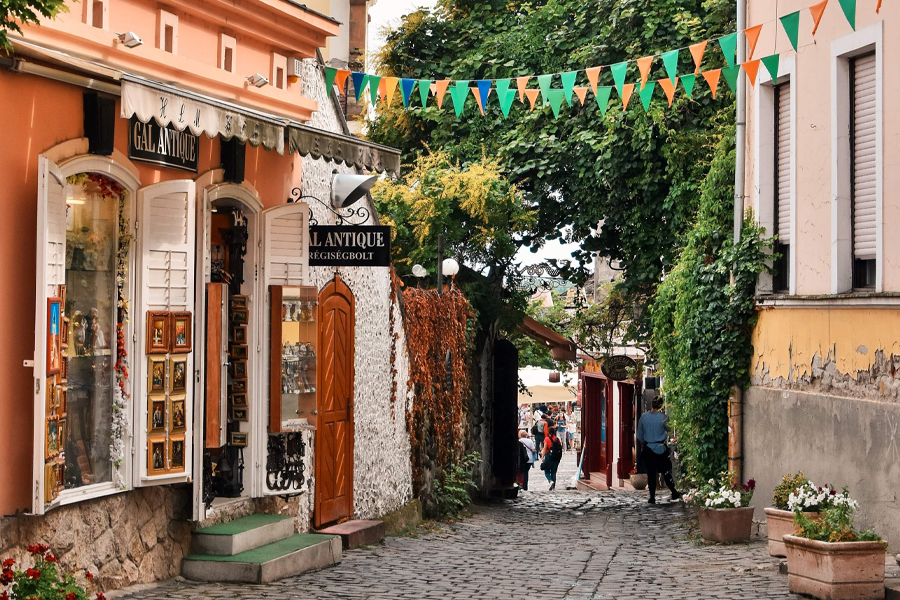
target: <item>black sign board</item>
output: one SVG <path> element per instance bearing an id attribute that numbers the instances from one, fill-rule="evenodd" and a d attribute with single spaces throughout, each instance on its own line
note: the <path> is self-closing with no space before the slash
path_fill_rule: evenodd
<path id="1" fill-rule="evenodd" d="M 338 266 L 383 267 L 390 266 L 391 242 L 391 231 L 389 226 L 310 226 L 309 266 Z"/>
<path id="2" fill-rule="evenodd" d="M 636 362 L 630 357 L 623 355 L 615 355 L 604 358 L 601 368 L 602 373 L 611 380 L 617 381 L 621 381 L 633 378 L 635 376 Z"/>
<path id="3" fill-rule="evenodd" d="M 180 132 L 171 125 L 164 127 L 160 127 L 153 118 L 147 123 L 143 123 L 136 117 L 132 117 L 129 129 L 129 158 L 138 161 L 167 166 L 196 173 L 198 172 L 199 145 L 199 137 L 192 134 L 188 128 Z"/>

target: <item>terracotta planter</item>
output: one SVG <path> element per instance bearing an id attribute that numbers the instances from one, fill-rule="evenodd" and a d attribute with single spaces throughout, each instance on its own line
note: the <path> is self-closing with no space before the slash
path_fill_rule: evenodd
<path id="1" fill-rule="evenodd" d="M 824 600 L 854 600 L 883 599 L 885 595 L 884 577 L 887 542 L 859 542 L 833 543 L 816 541 L 787 534 L 783 539 L 786 548 L 789 574 L 789 590 L 793 593 L 805 594 Z"/>
<path id="2" fill-rule="evenodd" d="M 793 512 L 769 507 L 765 509 L 767 529 L 768 545 L 769 554 L 774 557 L 786 557 L 786 551 L 782 538 L 786 535 L 790 535 L 794 533 L 795 527 L 793 520 Z M 811 512 L 803 514 L 812 519 L 819 518 L 819 513 Z"/>
<path id="3" fill-rule="evenodd" d="M 753 507 L 718 509 L 699 508 L 699 519 L 702 537 L 706 540 L 710 541 L 730 543 L 750 540 L 752 527 Z"/>
<path id="4" fill-rule="evenodd" d="M 648 485 L 648 479 L 647 474 L 639 474 L 637 473 L 630 476 L 630 482 L 632 486 L 635 490 L 645 490 Z"/>

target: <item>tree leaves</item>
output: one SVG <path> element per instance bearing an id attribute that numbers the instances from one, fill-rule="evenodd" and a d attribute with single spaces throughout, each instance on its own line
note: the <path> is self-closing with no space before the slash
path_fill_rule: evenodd
<path id="1" fill-rule="evenodd" d="M 7 37 L 7 32 L 11 31 L 21 34 L 22 30 L 20 26 L 28 23 L 38 24 L 41 17 L 48 18 L 53 18 L 62 10 L 68 10 L 63 0 L 4 0 L 0 5 L 0 50 L 10 50 L 12 47 Z"/>

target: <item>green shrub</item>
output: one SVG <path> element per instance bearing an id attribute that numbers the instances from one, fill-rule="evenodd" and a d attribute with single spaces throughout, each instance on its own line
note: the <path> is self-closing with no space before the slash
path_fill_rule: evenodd
<path id="1" fill-rule="evenodd" d="M 432 507 L 433 516 L 442 519 L 450 519 L 458 516 L 460 512 L 471 504 L 472 500 L 471 491 L 474 487 L 474 471 L 476 466 L 481 460 L 479 453 L 475 452 L 465 456 L 457 463 L 453 463 L 446 468 L 434 487 Z"/>
<path id="2" fill-rule="evenodd" d="M 809 481 L 803 474 L 801 470 L 795 475 L 789 474 L 784 475 L 781 483 L 774 489 L 773 506 L 780 510 L 790 510 L 788 506 L 788 500 L 790 495 Z"/>

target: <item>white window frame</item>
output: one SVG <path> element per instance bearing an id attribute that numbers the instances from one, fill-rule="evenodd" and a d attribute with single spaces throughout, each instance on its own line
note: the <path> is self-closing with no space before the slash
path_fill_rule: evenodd
<path id="1" fill-rule="evenodd" d="M 775 85 L 789 84 L 791 96 L 790 201 L 791 221 L 790 228 L 791 238 L 789 262 L 789 295 L 797 294 L 797 245 L 797 95 L 796 56 L 792 55 L 780 61 L 777 80 L 773 81 L 767 69 L 760 69 L 758 83 L 755 87 L 755 98 L 754 111 L 755 129 L 754 210 L 759 224 L 765 228 L 767 237 L 777 233 L 774 229 L 776 204 L 774 180 L 775 170 L 774 160 L 775 146 Z M 765 273 L 759 275 L 757 291 L 761 294 L 773 294 L 773 279 L 771 274 Z"/>
<path id="2" fill-rule="evenodd" d="M 171 54 L 178 55 L 178 27 L 179 19 L 177 15 L 163 9 L 159 9 L 158 17 L 157 38 L 157 48 L 166 52 L 165 43 L 165 30 L 167 26 L 171 26 L 173 31 L 172 42 L 172 49 Z"/>
<path id="3" fill-rule="evenodd" d="M 831 210 L 831 294 L 850 293 L 853 289 L 852 223 L 850 141 L 850 120 L 851 108 L 850 71 L 852 58 L 875 51 L 876 57 L 876 292 L 883 292 L 883 173 L 884 99 L 883 21 L 879 21 L 870 26 L 833 40 L 831 46 L 831 114 L 832 152 L 831 185 L 832 189 Z"/>

